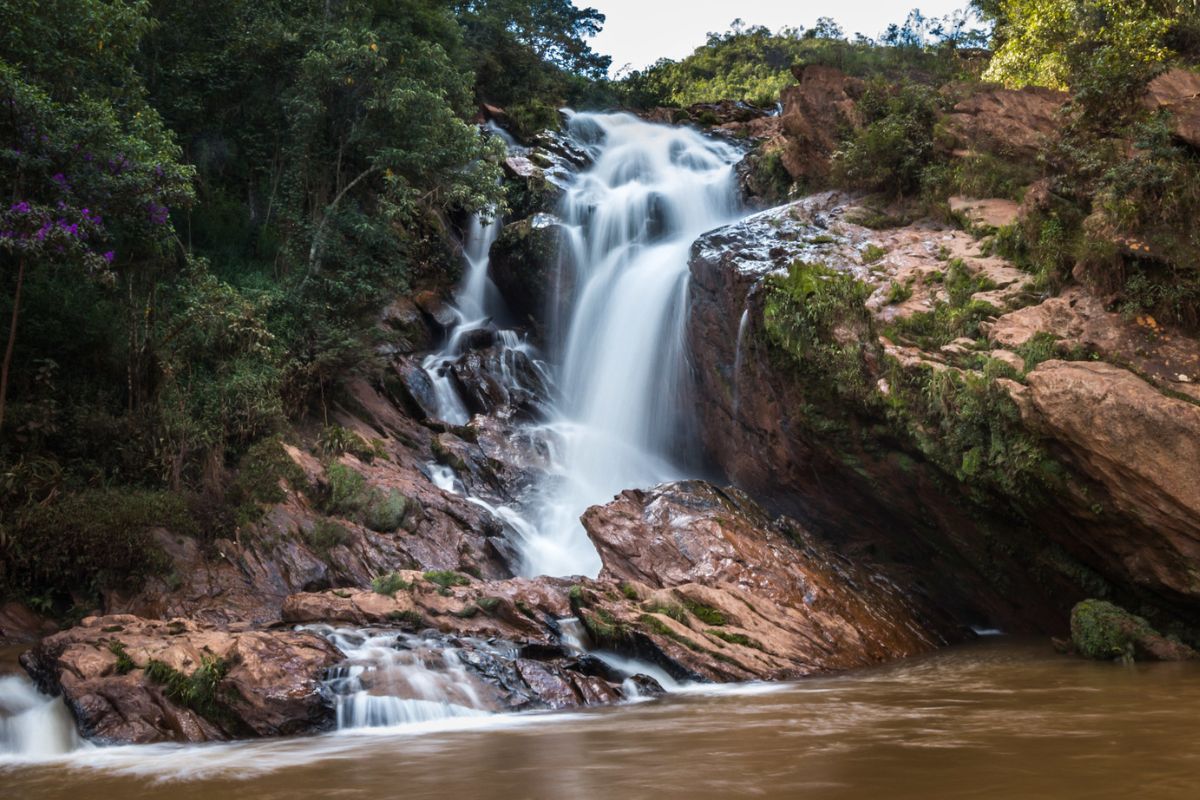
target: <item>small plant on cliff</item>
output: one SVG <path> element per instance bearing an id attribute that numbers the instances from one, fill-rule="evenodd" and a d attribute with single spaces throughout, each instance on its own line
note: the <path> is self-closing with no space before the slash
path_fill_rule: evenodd
<path id="1" fill-rule="evenodd" d="M 351 533 L 342 525 L 332 520 L 324 519 L 319 519 L 308 529 L 303 531 L 303 538 L 317 553 L 326 558 L 333 549 L 347 543 L 351 538 Z"/>
<path id="2" fill-rule="evenodd" d="M 214 721 L 223 721 L 229 716 L 226 704 L 230 695 L 221 689 L 221 683 L 229 672 L 230 664 L 224 660 L 211 655 L 204 655 L 201 660 L 201 664 L 191 675 L 187 675 L 156 659 L 151 659 L 145 668 L 146 679 L 164 686 L 164 692 L 169 699 L 198 713 L 207 719 Z"/>
<path id="3" fill-rule="evenodd" d="M 745 635 L 716 629 L 707 629 L 706 633 L 717 638 L 729 643 L 755 649 L 762 651 L 765 649 L 761 643 Z"/>
<path id="4" fill-rule="evenodd" d="M 703 622 L 710 625 L 722 626 L 726 624 L 727 620 L 724 614 L 718 609 L 694 600 L 686 599 L 683 602 L 687 609 L 697 618 Z"/>
<path id="5" fill-rule="evenodd" d="M 138 667 L 128 653 L 123 643 L 115 639 L 109 642 L 108 648 L 116 657 L 116 661 L 115 670 L 118 675 L 126 675 Z"/>
<path id="6" fill-rule="evenodd" d="M 453 571 L 445 570 L 425 571 L 422 576 L 425 580 L 438 586 L 444 590 L 449 590 L 450 587 L 457 586 L 465 586 L 470 584 L 470 579 L 466 576 Z"/>
<path id="7" fill-rule="evenodd" d="M 866 351 L 873 340 L 873 322 L 864 304 L 870 293 L 869 287 L 850 274 L 799 261 L 792 264 L 786 276 L 773 276 L 769 281 L 764 314 L 765 330 L 772 343 L 791 356 L 793 365 L 805 376 L 829 379 L 812 383 L 841 397 L 861 397 L 869 392 L 869 380 L 865 362 Z"/>
<path id="8" fill-rule="evenodd" d="M 406 580 L 398 572 L 390 572 L 383 575 L 378 576 L 373 579 L 371 585 L 374 592 L 382 595 L 393 596 L 399 591 L 406 591 L 412 588 L 412 584 Z"/>

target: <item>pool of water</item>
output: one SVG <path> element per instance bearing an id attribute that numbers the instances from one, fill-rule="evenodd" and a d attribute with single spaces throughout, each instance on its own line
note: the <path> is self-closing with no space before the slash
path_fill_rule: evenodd
<path id="1" fill-rule="evenodd" d="M 422 726 L 286 740 L 204 746 L 96 748 L 49 761 L 0 763 L 0 784 L 11 798 L 209 798 L 234 795 L 239 800 L 304 797 L 500 798 L 828 798 L 1200 798 L 1200 664 L 1120 665 L 1091 663 L 1055 654 L 1046 642 L 997 638 L 872 670 L 793 683 L 700 689 L 649 702 L 583 712 L 454 719 Z"/>

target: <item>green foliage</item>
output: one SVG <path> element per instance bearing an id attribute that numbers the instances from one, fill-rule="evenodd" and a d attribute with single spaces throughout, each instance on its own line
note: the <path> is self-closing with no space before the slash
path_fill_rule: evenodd
<path id="1" fill-rule="evenodd" d="M 1133 659 L 1135 641 L 1142 637 L 1157 635 L 1148 622 L 1141 617 L 1134 615 L 1111 603 L 1103 600 L 1089 599 L 1079 603 L 1072 609 L 1070 622 L 1072 642 L 1079 653 L 1085 657 L 1100 660 Z"/>
<path id="2" fill-rule="evenodd" d="M 1116 113 L 1116 120 L 1126 116 L 1146 81 L 1171 56 L 1166 39 L 1180 16 L 1194 13 L 1173 0 L 1001 0 L 998 4 L 1002 22 L 997 31 L 1001 44 L 983 77 L 1016 86 L 1035 85 L 1072 90 L 1077 101 L 1095 121 L 1109 126 L 1115 119 L 1102 117 Z"/>
<path id="3" fill-rule="evenodd" d="M 652 633 L 663 636 L 679 643 L 691 650 L 702 652 L 705 650 L 692 639 L 677 632 L 657 617 L 650 614 L 643 614 L 638 617 L 638 621 Z"/>
<path id="4" fill-rule="evenodd" d="M 443 589 L 448 589 L 455 586 L 465 586 L 470 584 L 470 579 L 466 576 L 453 571 L 445 570 L 436 570 L 423 573 L 423 578 L 427 581 L 436 585 Z"/>
<path id="5" fill-rule="evenodd" d="M 694 600 L 686 599 L 683 602 L 687 609 L 696 617 L 706 624 L 720 626 L 725 625 L 727 621 L 725 616 L 720 610 Z"/>
<path id="6" fill-rule="evenodd" d="M 913 291 L 910 285 L 906 284 L 902 284 L 896 281 L 892 281 L 889 286 L 886 294 L 885 299 L 888 304 L 898 304 L 904 302 L 912 297 Z"/>
<path id="7" fill-rule="evenodd" d="M 765 330 L 771 341 L 791 356 L 795 368 L 834 394 L 857 397 L 869 391 L 865 355 L 872 338 L 873 323 L 864 303 L 870 293 L 870 288 L 849 274 L 818 265 L 794 262 L 785 277 L 773 276 L 769 279 L 764 314 Z"/>
<path id="8" fill-rule="evenodd" d="M 239 462 L 237 475 L 232 484 L 233 500 L 238 503 L 273 504 L 283 502 L 287 496 L 283 488 L 287 485 L 298 487 L 304 486 L 306 477 L 304 471 L 289 455 L 278 437 L 271 437 L 257 442 L 248 449 Z"/>
<path id="9" fill-rule="evenodd" d="M 861 255 L 861 260 L 864 265 L 868 265 L 876 263 L 889 253 L 886 249 L 871 242 L 863 251 Z"/>
<path id="10" fill-rule="evenodd" d="M 361 511 L 369 501 L 365 477 L 353 468 L 339 462 L 335 462 L 327 467 L 326 474 L 328 485 L 327 497 L 324 506 L 327 512 L 333 514 L 348 515 Z"/>
<path id="11" fill-rule="evenodd" d="M 717 638 L 729 643 L 762 651 L 765 649 L 761 643 L 751 637 L 741 634 L 715 629 L 708 629 L 706 633 Z"/>
<path id="12" fill-rule="evenodd" d="M 389 596 L 393 596 L 399 591 L 406 591 L 412 588 L 412 584 L 406 580 L 398 573 L 391 572 L 383 575 L 378 576 L 372 580 L 372 590 L 377 593 Z"/>
<path id="13" fill-rule="evenodd" d="M 934 89 L 917 83 L 905 83 L 895 86 L 882 79 L 871 81 L 858 105 L 864 124 L 861 130 L 855 132 L 835 153 L 833 163 L 835 180 L 846 186 L 881 192 L 897 197 L 913 194 L 921 188 L 923 178 L 934 154 L 934 127 L 942 100 Z"/>
<path id="14" fill-rule="evenodd" d="M 396 531 L 403 523 L 409 509 L 409 499 L 396 490 L 389 490 L 385 492 L 376 490 L 363 510 L 364 523 L 368 528 L 377 532 L 388 533 Z"/>
<path id="15" fill-rule="evenodd" d="M 123 643 L 115 639 L 109 642 L 108 647 L 109 651 L 116 656 L 116 661 L 115 670 L 118 675 L 125 675 L 133 671 L 137 667 L 128 653 Z"/>
<path id="16" fill-rule="evenodd" d="M 8 527 L 2 555 L 12 590 L 24 593 L 47 593 L 59 597 L 95 597 L 98 592 L 139 587 L 146 576 L 164 572 L 168 561 L 150 531 L 158 526 L 184 536 L 198 533 L 195 518 L 182 495 L 168 492 L 128 489 L 91 489 L 58 496 L 52 503 L 30 505 L 18 508 Z"/>
<path id="17" fill-rule="evenodd" d="M 321 556 L 327 558 L 332 550 L 349 542 L 351 538 L 350 532 L 342 525 L 332 520 L 324 519 L 318 519 L 310 528 L 303 531 L 304 540 Z"/>
<path id="18" fill-rule="evenodd" d="M 414 609 L 404 609 L 406 610 L 388 612 L 386 616 L 388 621 L 399 623 L 409 629 L 416 630 L 425 626 L 425 621 L 423 615 Z"/>
<path id="19" fill-rule="evenodd" d="M 651 602 L 644 605 L 645 610 L 652 614 L 661 614 L 669 617 L 681 623 L 687 624 L 687 610 L 681 605 L 677 603 L 669 603 Z"/>
<path id="20" fill-rule="evenodd" d="M 623 92 L 632 104 L 643 107 L 663 105 L 686 106 L 698 103 L 738 100 L 765 107 L 778 103 L 780 89 L 793 82 L 790 67 L 804 59 L 806 41 L 799 30 L 784 29 L 776 34 L 761 26 L 746 28 L 738 25 L 725 34 L 710 34 L 706 43 L 680 62 L 664 59 L 647 69 L 630 73 L 622 82 Z"/>
<path id="21" fill-rule="evenodd" d="M 229 717 L 228 704 L 230 697 L 229 691 L 222 688 L 221 683 L 228 673 L 231 665 L 222 659 L 205 654 L 201 660 L 201 665 L 189 676 L 156 659 L 150 659 L 145 669 L 146 679 L 164 686 L 164 693 L 170 700 L 194 711 L 210 721 L 227 721 Z"/>
<path id="22" fill-rule="evenodd" d="M 627 600 L 637 601 L 641 598 L 636 587 L 631 584 L 623 581 L 620 586 L 621 592 Z"/>

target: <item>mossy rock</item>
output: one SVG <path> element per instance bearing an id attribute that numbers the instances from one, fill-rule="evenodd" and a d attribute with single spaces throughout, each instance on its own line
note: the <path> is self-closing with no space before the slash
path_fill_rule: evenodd
<path id="1" fill-rule="evenodd" d="M 1084 657 L 1098 660 L 1149 661 L 1175 661 L 1197 659 L 1200 654 L 1180 642 L 1162 636 L 1144 619 L 1106 601 L 1090 599 L 1078 603 L 1071 611 L 1071 632 L 1072 642 L 1077 652 Z"/>

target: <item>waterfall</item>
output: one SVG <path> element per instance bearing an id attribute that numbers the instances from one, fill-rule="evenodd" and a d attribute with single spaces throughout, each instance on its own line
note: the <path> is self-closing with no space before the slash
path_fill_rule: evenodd
<path id="1" fill-rule="evenodd" d="M 20 760 L 47 758 L 67 753 L 80 747 L 82 743 L 66 706 L 61 699 L 39 693 L 31 681 L 24 676 L 9 675 L 0 677 L 0 762 L 7 758 L 15 758 Z"/>
<path id="2" fill-rule="evenodd" d="M 553 288 L 573 287 L 565 319 L 549 318 L 550 349 L 561 358 L 556 381 L 544 380 L 559 387 L 546 421 L 528 429 L 555 457 L 546 479 L 518 506 L 498 505 L 471 498 L 506 523 L 522 556 L 523 575 L 596 575 L 602 565 L 578 518 L 590 505 L 607 502 L 621 491 L 685 477 L 687 398 L 684 394 L 684 334 L 690 245 L 703 233 L 734 220 L 738 213 L 733 166 L 741 155 L 735 147 L 691 129 L 647 123 L 628 113 L 569 113 L 567 131 L 570 146 L 589 155 L 591 164 L 566 186 L 559 210 L 566 236 Z M 454 302 L 460 320 L 442 349 L 422 362 L 434 385 L 440 418 L 455 424 L 466 424 L 470 418 L 449 374 L 454 360 L 462 354 L 464 336 L 502 315 L 503 303 L 488 274 L 490 248 L 500 232 L 500 221 L 475 217 L 468 232 L 465 249 L 466 272 Z M 506 357 L 519 349 L 541 371 L 542 364 L 528 344 L 509 331 L 499 331 L 496 338 Z M 438 484 L 448 490 L 461 490 L 453 476 L 438 472 Z M 512 382 L 501 361 L 501 382 Z"/>
<path id="3" fill-rule="evenodd" d="M 736 148 L 687 128 L 650 124 L 627 114 L 580 113 L 569 116 L 568 135 L 593 156 L 592 166 L 578 175 L 563 197 L 561 215 L 571 234 L 561 269 L 573 271 L 575 291 L 568 326 L 557 334 L 563 342 L 559 407 L 555 426 L 563 440 L 561 461 L 534 505 L 536 535 L 523 541 L 526 574 L 597 574 L 601 564 L 578 519 L 590 505 L 606 502 L 623 489 L 648 486 L 680 477 L 681 425 L 686 419 L 683 389 L 688 256 L 692 242 L 703 233 L 735 219 L 737 210 L 733 165 L 739 156 Z"/>

